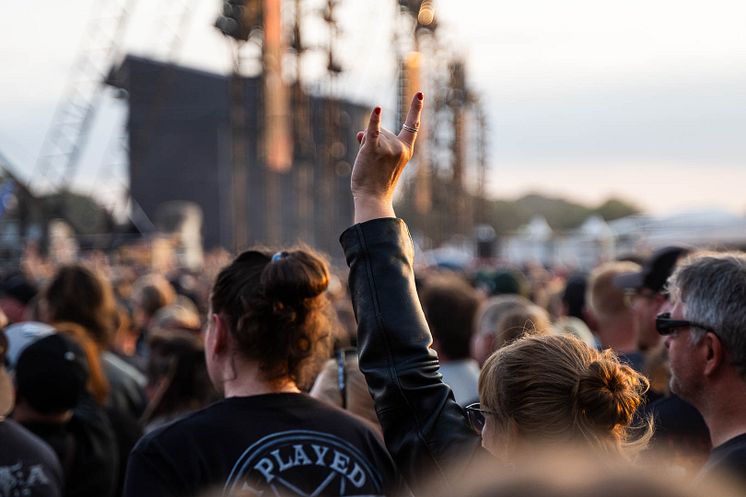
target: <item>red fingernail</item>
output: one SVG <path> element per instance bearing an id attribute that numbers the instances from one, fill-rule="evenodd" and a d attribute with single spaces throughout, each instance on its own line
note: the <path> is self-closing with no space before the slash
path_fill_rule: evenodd
<path id="1" fill-rule="evenodd" d="M 381 108 L 379 107 L 375 107 L 374 109 L 374 113 L 377 115 L 379 115 L 381 112 Z"/>
<path id="2" fill-rule="evenodd" d="M 422 101 L 424 98 L 424 94 L 421 92 L 417 92 L 416 96 L 418 100 Z"/>

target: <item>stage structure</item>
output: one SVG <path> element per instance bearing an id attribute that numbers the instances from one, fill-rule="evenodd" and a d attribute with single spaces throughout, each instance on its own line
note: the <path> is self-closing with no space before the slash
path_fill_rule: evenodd
<path id="1" fill-rule="evenodd" d="M 129 104 L 127 128 L 129 138 L 130 194 L 148 216 L 153 217 L 162 203 L 173 201 L 192 201 L 203 210 L 203 239 L 207 249 L 218 247 L 234 249 L 233 219 L 231 198 L 234 188 L 243 188 L 246 193 L 247 244 L 285 244 L 303 241 L 336 258 L 341 257 L 336 237 L 352 223 L 352 203 L 349 193 L 351 166 L 358 148 L 354 133 L 366 124 L 368 108 L 346 102 L 296 93 L 291 102 L 292 109 L 300 98 L 307 105 L 309 126 L 302 137 L 299 127 L 294 127 L 290 167 L 280 168 L 267 164 L 268 155 L 262 140 L 267 120 L 262 111 L 265 88 L 261 78 L 244 78 L 243 99 L 245 106 L 245 163 L 248 168 L 245 185 L 233 185 L 232 141 L 230 77 L 128 55 L 121 65 L 113 71 L 108 84 L 126 91 Z M 162 78 L 168 71 L 170 84 L 168 92 L 158 92 L 154 83 Z M 277 194 L 272 213 L 268 212 L 268 186 Z M 335 108 L 334 122 L 330 123 L 328 112 L 329 107 Z M 329 196 L 336 199 L 334 209 L 328 206 Z M 160 109 L 158 113 L 151 112 L 155 105 Z M 309 212 L 325 214 L 309 216 Z"/>

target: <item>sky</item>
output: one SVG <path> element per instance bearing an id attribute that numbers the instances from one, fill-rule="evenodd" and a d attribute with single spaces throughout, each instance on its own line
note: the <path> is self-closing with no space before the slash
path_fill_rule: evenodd
<path id="1" fill-rule="evenodd" d="M 490 171 L 487 188 L 490 195 L 511 198 L 527 192 L 540 192 L 594 204 L 612 195 L 627 199 L 655 215 L 693 209 L 716 208 L 746 214 L 746 138 L 746 3 L 741 0 L 631 0 L 625 1 L 557 0 L 434 0 L 442 45 L 467 59 L 467 79 L 488 110 Z M 22 177 L 31 177 L 40 146 L 70 74 L 94 7 L 105 11 L 125 2 L 138 3 L 129 20 L 125 51 L 163 57 L 169 50 L 174 15 L 181 1 L 71 0 L 64 2 L 11 0 L 0 7 L 0 58 L 3 64 L 0 91 L 0 152 L 12 160 Z M 381 103 L 392 116 L 396 86 L 394 59 L 395 4 L 394 0 L 341 0 L 338 13 L 340 24 L 338 51 L 345 71 L 335 89 L 352 100 L 371 105 Z M 113 153 L 126 112 L 126 104 L 107 93 L 74 184 L 81 190 L 109 196 L 126 181 L 124 162 Z M 217 0 L 192 1 L 192 16 L 180 34 L 182 42 L 178 62 L 218 72 L 228 71 L 229 59 L 225 39 L 211 26 L 221 3 Z M 325 43 L 325 32 L 315 13 L 320 0 L 303 2 L 310 42 Z M 312 89 L 323 89 L 320 53 L 312 54 L 304 62 L 305 77 Z"/>

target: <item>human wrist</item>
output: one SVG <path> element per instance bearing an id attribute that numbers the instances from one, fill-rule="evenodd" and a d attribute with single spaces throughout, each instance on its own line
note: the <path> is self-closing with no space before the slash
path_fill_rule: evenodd
<path id="1" fill-rule="evenodd" d="M 353 194 L 354 214 L 354 221 L 356 224 L 379 218 L 396 217 L 391 198 L 377 195 Z"/>

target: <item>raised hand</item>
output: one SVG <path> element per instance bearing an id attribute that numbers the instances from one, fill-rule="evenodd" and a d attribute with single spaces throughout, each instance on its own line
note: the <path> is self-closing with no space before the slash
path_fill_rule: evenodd
<path id="1" fill-rule="evenodd" d="M 412 157 L 424 99 L 422 92 L 418 92 L 413 98 L 404 124 L 398 135 L 380 127 L 381 107 L 376 107 L 371 114 L 367 129 L 356 134 L 361 146 L 354 163 L 351 180 L 351 187 L 355 208 L 355 222 L 359 223 L 372 219 L 384 217 L 395 217 L 392 201 L 394 191 L 399 178 L 406 164 Z"/>

